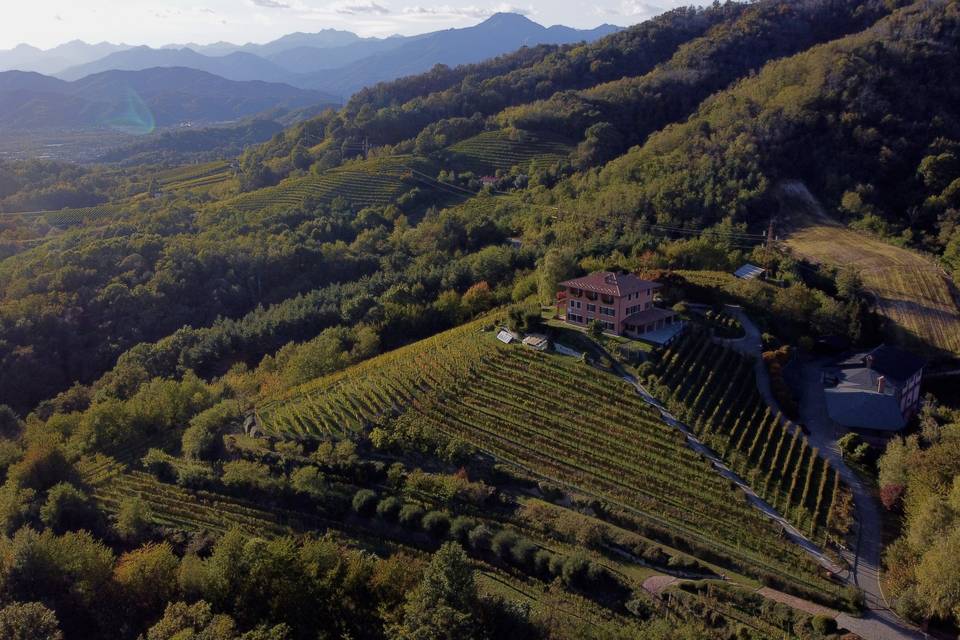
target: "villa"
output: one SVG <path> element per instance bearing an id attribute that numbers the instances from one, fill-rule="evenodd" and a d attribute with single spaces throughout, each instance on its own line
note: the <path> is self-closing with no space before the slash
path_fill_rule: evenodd
<path id="1" fill-rule="evenodd" d="M 914 354 L 894 347 L 883 345 L 867 353 L 859 353 L 824 371 L 825 397 L 829 416 L 837 424 L 847 428 L 877 432 L 900 431 L 918 411 L 920 404 L 920 390 L 924 365 L 924 361 Z"/>
<path id="2" fill-rule="evenodd" d="M 674 311 L 657 307 L 654 303 L 654 292 L 663 286 L 658 283 L 644 280 L 631 273 L 595 272 L 586 276 L 565 281 L 560 283 L 556 301 L 559 317 L 572 326 L 586 327 L 596 320 L 600 322 L 607 333 L 630 337 L 647 337 L 658 332 L 673 335 L 679 327 L 675 321 L 677 315 Z"/>

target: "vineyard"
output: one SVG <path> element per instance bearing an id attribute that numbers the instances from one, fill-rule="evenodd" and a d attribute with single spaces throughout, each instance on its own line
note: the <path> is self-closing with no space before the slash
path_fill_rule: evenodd
<path id="1" fill-rule="evenodd" d="M 781 576 L 812 575 L 816 570 L 802 551 L 778 539 L 778 531 L 686 444 L 681 433 L 661 421 L 658 414 L 644 403 L 629 384 L 569 359 L 499 344 L 480 320 L 300 387 L 260 408 L 261 425 L 271 433 L 297 439 L 336 437 L 389 417 L 400 433 L 408 426 L 428 426 L 555 483 L 592 494 L 631 513 L 642 520 Z M 819 581 L 817 589 L 831 588 Z"/>
<path id="2" fill-rule="evenodd" d="M 548 167 L 559 161 L 567 159 L 573 147 L 570 143 L 557 136 L 550 136 L 522 131 L 489 131 L 452 145 L 448 150 L 451 163 L 458 169 L 472 171 L 479 174 L 491 174 L 498 170 L 508 170 L 514 166 L 539 168 Z"/>
<path id="3" fill-rule="evenodd" d="M 798 429 L 790 430 L 771 411 L 756 388 L 753 361 L 733 350 L 715 343 L 706 331 L 692 331 L 665 349 L 656 367 L 663 395 L 669 394 L 668 405 L 689 420 L 699 437 L 712 448 L 767 501 L 813 539 L 823 542 L 827 539 L 832 508 L 845 490 L 836 471 L 812 448 Z"/>
<path id="4" fill-rule="evenodd" d="M 230 161 L 217 161 L 209 163 L 194 165 L 188 165 L 168 170 L 157 174 L 158 182 L 164 189 L 172 191 L 206 188 L 228 181 L 234 176 Z"/>
<path id="5" fill-rule="evenodd" d="M 797 254 L 813 262 L 836 266 L 851 266 L 859 272 L 865 288 L 873 294 L 877 311 L 892 322 L 895 336 L 902 344 L 925 352 L 934 357 L 940 355 L 955 356 L 960 354 L 960 309 L 953 293 L 954 285 L 937 265 L 914 252 L 836 225 L 821 224 L 806 227 L 793 232 L 785 244 Z"/>
<path id="6" fill-rule="evenodd" d="M 42 216 L 47 223 L 52 226 L 65 227 L 84 223 L 90 221 L 96 221 L 117 214 L 120 208 L 115 205 L 106 204 L 91 207 L 79 208 L 68 208 L 56 211 L 36 212 L 36 214 L 27 214 L 32 215 Z"/>
<path id="7" fill-rule="evenodd" d="M 328 205 L 336 198 L 342 198 L 355 207 L 382 205 L 390 204 L 406 190 L 412 186 L 407 183 L 410 168 L 430 173 L 427 161 L 409 156 L 394 156 L 351 163 L 332 169 L 321 174 L 289 179 L 274 187 L 269 187 L 245 194 L 226 202 L 225 206 L 246 211 L 253 211 L 272 206 L 298 207 L 309 199 Z"/>

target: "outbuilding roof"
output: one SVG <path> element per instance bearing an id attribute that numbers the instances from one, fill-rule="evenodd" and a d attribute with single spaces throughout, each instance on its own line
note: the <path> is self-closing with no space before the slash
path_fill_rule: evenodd
<path id="1" fill-rule="evenodd" d="M 765 272 L 765 269 L 748 263 L 746 263 L 734 272 L 735 277 L 746 280 L 753 279 L 761 275 Z"/>
<path id="2" fill-rule="evenodd" d="M 659 320 L 669 318 L 677 315 L 675 311 L 654 307 L 629 315 L 623 321 L 628 324 L 643 325 L 649 324 Z"/>
<path id="3" fill-rule="evenodd" d="M 623 297 L 632 293 L 659 288 L 663 285 L 658 283 L 644 280 L 631 273 L 619 273 L 602 271 L 592 273 L 586 276 L 569 280 L 559 283 L 562 286 L 584 290 L 617 297 Z"/>

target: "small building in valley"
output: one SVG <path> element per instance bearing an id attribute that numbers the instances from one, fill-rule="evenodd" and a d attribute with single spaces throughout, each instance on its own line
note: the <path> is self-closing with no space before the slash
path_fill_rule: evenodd
<path id="1" fill-rule="evenodd" d="M 899 348 L 883 345 L 869 352 L 857 354 L 840 362 L 824 371 L 825 395 L 828 414 L 836 424 L 850 429 L 891 432 L 903 429 L 912 417 L 919 411 L 921 382 L 925 363 L 919 356 Z"/>
<path id="2" fill-rule="evenodd" d="M 565 281 L 560 283 L 556 302 L 559 316 L 568 324 L 580 327 L 586 327 L 596 320 L 603 325 L 605 332 L 628 337 L 642 337 L 674 326 L 677 315 L 674 311 L 657 307 L 654 302 L 654 292 L 663 286 L 656 282 L 644 280 L 631 273 L 595 272 L 586 276 Z"/>
<path id="3" fill-rule="evenodd" d="M 767 270 L 749 263 L 746 263 L 734 272 L 734 276 L 738 278 L 738 279 L 749 280 L 764 276 Z"/>

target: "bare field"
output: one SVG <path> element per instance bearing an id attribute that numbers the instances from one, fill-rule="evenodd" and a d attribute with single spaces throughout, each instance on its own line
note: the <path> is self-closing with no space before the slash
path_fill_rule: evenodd
<path id="1" fill-rule="evenodd" d="M 892 321 L 897 340 L 906 345 L 921 348 L 930 355 L 960 355 L 960 309 L 954 296 L 954 284 L 936 264 L 915 252 L 895 246 L 836 224 L 823 223 L 803 227 L 791 232 L 785 243 L 794 253 L 814 263 L 854 267 L 860 272 L 864 285 L 875 297 L 877 311 Z"/>

